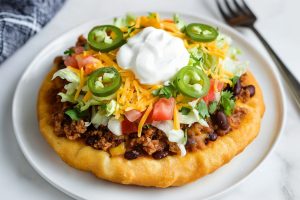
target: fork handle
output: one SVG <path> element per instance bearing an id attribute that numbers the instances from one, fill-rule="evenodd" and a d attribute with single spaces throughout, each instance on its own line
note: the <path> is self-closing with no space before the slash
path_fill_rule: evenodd
<path id="1" fill-rule="evenodd" d="M 300 109 L 300 84 L 299 82 L 286 66 L 276 53 L 274 51 L 264 38 L 258 31 L 254 26 L 250 26 L 251 29 L 257 36 L 263 44 L 271 56 L 273 60 L 279 69 L 283 76 L 291 93 L 295 100 L 299 109 Z"/>

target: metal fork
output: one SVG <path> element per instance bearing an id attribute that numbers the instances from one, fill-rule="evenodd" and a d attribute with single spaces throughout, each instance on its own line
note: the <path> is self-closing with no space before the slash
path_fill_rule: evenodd
<path id="1" fill-rule="evenodd" d="M 263 44 L 271 56 L 274 62 L 279 69 L 282 74 L 293 97 L 296 102 L 299 109 L 300 109 L 300 86 L 299 82 L 286 66 L 283 62 L 259 32 L 254 25 L 257 19 L 257 18 L 247 5 L 244 0 L 236 1 L 238 0 L 217 0 L 217 4 L 219 11 L 220 9 L 221 14 L 227 23 L 232 26 L 237 26 L 250 28 L 257 36 Z M 227 7 L 225 10 L 219 1 L 224 1 L 223 6 Z"/>

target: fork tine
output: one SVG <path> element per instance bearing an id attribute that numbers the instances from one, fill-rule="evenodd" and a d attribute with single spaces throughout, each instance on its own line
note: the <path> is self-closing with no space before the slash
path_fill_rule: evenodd
<path id="1" fill-rule="evenodd" d="M 244 7 L 248 13 L 252 15 L 254 18 L 255 16 L 255 15 L 248 6 L 244 0 L 241 0 L 241 2 L 242 2 Z"/>
<path id="2" fill-rule="evenodd" d="M 242 13 L 246 14 L 245 10 L 243 9 L 237 1 L 238 0 L 233 0 L 234 4 L 239 11 L 239 12 L 243 12 Z"/>
<path id="3" fill-rule="evenodd" d="M 231 7 L 228 0 L 224 0 L 225 2 L 225 4 L 231 15 L 236 16 L 237 16 L 237 14 Z"/>
<path id="4" fill-rule="evenodd" d="M 227 15 L 222 8 L 220 4 L 219 0 L 217 0 L 217 5 L 220 12 L 224 19 L 227 21 L 230 19 L 230 16 Z"/>

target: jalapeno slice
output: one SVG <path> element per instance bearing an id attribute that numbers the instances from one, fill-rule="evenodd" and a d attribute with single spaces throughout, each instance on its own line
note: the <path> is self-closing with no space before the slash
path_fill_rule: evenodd
<path id="1" fill-rule="evenodd" d="M 92 49 L 103 52 L 107 52 L 117 48 L 121 46 L 125 41 L 123 38 L 123 33 L 118 27 L 111 25 L 104 25 L 100 26 L 95 27 L 89 32 L 88 37 L 88 42 Z"/>
<path id="2" fill-rule="evenodd" d="M 177 74 L 175 78 L 175 84 L 177 88 L 183 95 L 194 98 L 199 98 L 204 96 L 207 94 L 210 87 L 210 82 L 208 76 L 200 69 L 196 67 L 191 66 L 187 66 L 183 68 L 182 68 Z"/>
<path id="3" fill-rule="evenodd" d="M 214 28 L 210 26 L 205 24 L 195 23 L 190 23 L 186 28 L 186 34 L 193 40 L 201 42 L 209 42 L 213 41 L 217 38 L 218 34 L 218 31 Z"/>
<path id="4" fill-rule="evenodd" d="M 98 69 L 92 73 L 89 77 L 87 81 L 87 84 L 90 91 L 96 96 L 103 97 L 108 96 L 114 93 L 120 88 L 122 80 L 120 75 L 117 70 L 113 67 L 104 67 Z"/>

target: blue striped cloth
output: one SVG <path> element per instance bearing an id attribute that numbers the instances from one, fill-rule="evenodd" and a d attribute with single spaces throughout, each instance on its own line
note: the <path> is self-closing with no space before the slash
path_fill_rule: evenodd
<path id="1" fill-rule="evenodd" d="M 0 64 L 20 47 L 31 37 L 39 31 L 55 14 L 61 7 L 66 0 L 0 0 Z"/>

